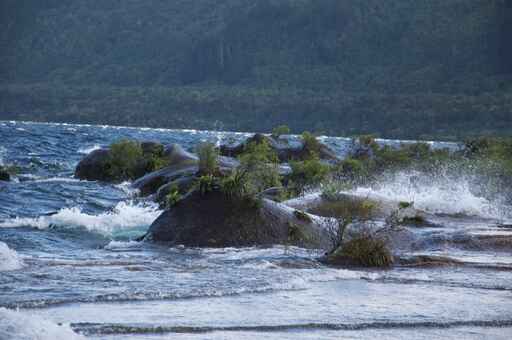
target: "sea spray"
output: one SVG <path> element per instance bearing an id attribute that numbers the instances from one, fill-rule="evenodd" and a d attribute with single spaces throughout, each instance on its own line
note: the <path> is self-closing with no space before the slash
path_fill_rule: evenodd
<path id="1" fill-rule="evenodd" d="M 417 171 L 408 170 L 384 175 L 374 184 L 370 186 L 359 186 L 349 191 L 350 194 L 372 198 L 398 202 L 414 202 L 415 207 L 430 213 L 439 214 L 474 216 L 499 220 L 511 220 L 510 208 L 504 204 L 504 200 L 497 197 L 491 200 L 479 194 L 477 188 L 480 182 L 478 177 L 461 173 L 457 175 L 440 170 L 436 175 Z"/>
<path id="2" fill-rule="evenodd" d="M 8 271 L 17 270 L 23 267 L 23 262 L 15 250 L 10 249 L 4 242 L 0 242 L 0 272 L 4 271 Z"/>

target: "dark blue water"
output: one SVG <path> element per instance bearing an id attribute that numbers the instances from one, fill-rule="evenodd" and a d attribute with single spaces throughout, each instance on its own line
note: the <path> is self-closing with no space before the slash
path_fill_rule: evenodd
<path id="1" fill-rule="evenodd" d="M 397 200 L 414 200 L 418 207 L 431 213 L 442 228 L 417 231 L 420 237 L 430 240 L 443 239 L 447 242 L 433 242 L 427 253 L 463 259 L 468 265 L 427 268 L 395 268 L 391 270 L 351 270 L 328 268 L 314 261 L 319 252 L 280 246 L 271 248 L 217 249 L 171 248 L 131 241 L 143 233 L 160 212 L 155 204 L 139 199 L 128 182 L 116 185 L 75 180 L 72 175 L 77 162 L 90 151 L 123 138 L 130 138 L 180 144 L 191 151 L 199 141 L 207 140 L 216 143 L 240 140 L 248 135 L 222 132 L 167 130 L 11 122 L 0 122 L 0 162 L 5 165 L 16 165 L 20 170 L 11 183 L 0 183 L 0 339 L 69 339 L 82 336 L 99 339 L 155 339 L 174 338 L 197 339 L 284 338 L 288 339 L 349 338 L 429 339 L 433 338 L 470 339 L 488 338 L 509 339 L 512 334 L 512 248 L 500 248 L 457 246 L 452 240 L 462 237 L 511 237 L 512 231 L 496 226 L 509 218 L 510 207 L 478 197 L 470 190 L 471 182 L 464 179 L 447 184 L 446 179 L 438 178 L 423 186 L 411 188 L 407 185 L 411 172 L 397 173 L 376 188 L 358 188 L 352 193 Z M 343 156 L 351 148 L 350 139 L 325 137 L 324 141 Z M 454 144 L 432 143 L 436 147 L 458 148 Z M 380 141 L 394 145 L 399 141 Z"/>

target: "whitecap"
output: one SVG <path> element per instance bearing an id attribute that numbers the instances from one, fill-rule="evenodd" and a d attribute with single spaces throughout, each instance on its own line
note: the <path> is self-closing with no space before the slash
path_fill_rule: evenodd
<path id="1" fill-rule="evenodd" d="M 98 215 L 91 215 L 84 212 L 79 207 L 65 208 L 59 210 L 56 214 L 49 216 L 42 216 L 35 218 L 23 218 L 17 217 L 12 219 L 8 219 L 0 223 L 0 227 L 14 228 L 15 227 L 32 227 L 40 229 L 45 229 L 51 226 L 70 228 L 82 227 L 87 229 L 105 234 L 110 234 L 116 231 L 133 228 L 149 226 L 158 216 L 161 212 L 156 204 L 137 204 L 131 201 L 118 203 L 112 211 L 105 212 Z"/>
<path id="2" fill-rule="evenodd" d="M 132 248 L 138 248 L 142 246 L 142 243 L 137 241 L 110 241 L 104 248 L 104 249 L 109 250 L 124 250 Z"/>
<path id="3" fill-rule="evenodd" d="M 0 272 L 4 271 L 8 271 L 21 269 L 24 265 L 22 260 L 16 251 L 11 249 L 4 243 L 0 241 Z"/>
<path id="4" fill-rule="evenodd" d="M 98 144 L 94 144 L 96 145 L 80 148 L 76 151 L 80 154 L 88 154 L 96 150 L 102 149 L 100 148 L 102 147 Z"/>
<path id="5" fill-rule="evenodd" d="M 5 340 L 76 340 L 85 339 L 84 337 L 74 332 L 69 325 L 58 325 L 39 316 L 29 314 L 29 313 L 0 308 L 0 339 Z"/>

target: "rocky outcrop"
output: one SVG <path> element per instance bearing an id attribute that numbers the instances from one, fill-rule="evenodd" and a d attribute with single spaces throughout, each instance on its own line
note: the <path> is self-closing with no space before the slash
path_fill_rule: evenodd
<path id="1" fill-rule="evenodd" d="M 204 195 L 196 191 L 188 195 L 172 208 L 166 211 L 151 225 L 145 239 L 149 240 L 193 247 L 221 247 L 262 246 L 278 244 L 286 244 L 312 248 L 327 248 L 329 242 L 325 230 L 322 225 L 324 219 L 312 216 L 308 219 L 298 217 L 295 210 L 278 203 L 265 199 L 258 200 L 246 199 L 231 199 L 217 189 Z"/>
<path id="2" fill-rule="evenodd" d="M 166 146 L 157 142 L 140 142 L 140 148 L 143 154 L 137 162 L 133 171 L 136 179 L 144 176 L 154 168 L 154 160 L 157 159 L 171 167 L 194 166 L 197 162 L 197 156 L 185 151 L 179 144 L 173 144 Z M 87 180 L 112 181 L 116 179 L 116 175 L 111 172 L 111 154 L 110 149 L 104 148 L 92 152 L 83 158 L 78 164 L 75 171 L 75 177 L 79 179 Z M 157 188 L 152 191 L 155 192 Z"/>
<path id="3" fill-rule="evenodd" d="M 302 139 L 295 141 L 290 141 L 282 139 L 276 139 L 270 136 L 259 134 L 254 135 L 243 142 L 235 145 L 220 145 L 220 151 L 221 155 L 232 157 L 237 157 L 245 152 L 250 143 L 261 143 L 264 141 L 275 151 L 281 163 L 282 162 L 288 162 L 291 160 L 304 160 L 310 156 L 309 149 L 308 151 L 306 145 Z M 319 143 L 317 152 L 320 159 L 327 160 L 339 160 L 334 151 L 324 144 Z"/>
<path id="4" fill-rule="evenodd" d="M 75 170 L 75 177 L 82 180 L 89 180 L 108 181 L 112 179 L 110 171 L 110 154 L 108 149 L 99 149 L 94 151 L 93 151 L 83 158 L 78 164 Z"/>

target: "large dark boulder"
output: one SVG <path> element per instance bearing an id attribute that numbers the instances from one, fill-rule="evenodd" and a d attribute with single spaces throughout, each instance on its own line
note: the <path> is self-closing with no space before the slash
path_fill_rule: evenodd
<path id="1" fill-rule="evenodd" d="M 10 174 L 0 166 L 0 181 L 10 181 Z"/>
<path id="2" fill-rule="evenodd" d="M 281 163 L 282 162 L 288 162 L 291 160 L 296 160 L 298 161 L 306 159 L 310 157 L 310 153 L 301 137 L 298 141 L 291 141 L 283 139 L 276 139 L 270 136 L 259 134 L 255 134 L 243 142 L 235 145 L 220 145 L 220 151 L 221 155 L 232 157 L 237 157 L 245 152 L 250 143 L 261 143 L 264 141 L 275 151 Z M 320 159 L 327 160 L 338 160 L 338 158 L 333 150 L 324 144 L 319 143 L 317 152 Z"/>
<path id="3" fill-rule="evenodd" d="M 109 164 L 110 157 L 108 149 L 99 149 L 94 151 L 93 151 L 83 158 L 78 164 L 75 170 L 75 177 L 82 180 L 91 180 L 108 181 L 112 179 L 110 172 L 110 162 Z"/>
<path id="4" fill-rule="evenodd" d="M 327 248 L 329 243 L 327 234 L 322 225 L 323 219 L 305 214 L 298 214 L 295 210 L 278 203 L 265 199 L 257 200 L 242 200 L 230 199 L 220 191 L 216 190 L 203 195 L 197 191 L 189 194 L 169 210 L 164 211 L 151 226 L 145 239 L 157 242 L 165 242 L 175 245 L 183 245 L 191 247 L 222 247 L 263 246 L 278 244 L 285 244 L 311 248 Z"/>

